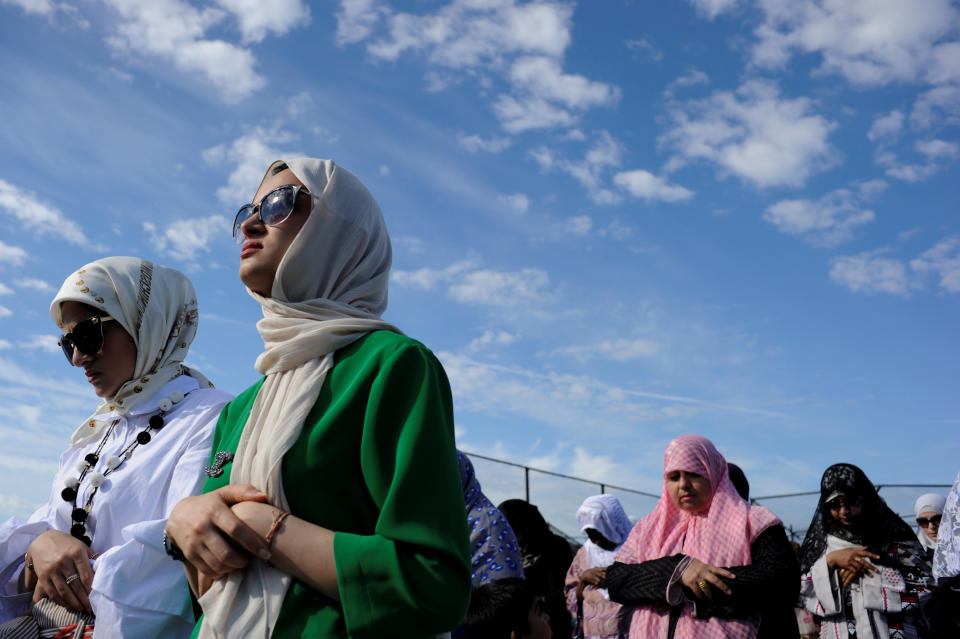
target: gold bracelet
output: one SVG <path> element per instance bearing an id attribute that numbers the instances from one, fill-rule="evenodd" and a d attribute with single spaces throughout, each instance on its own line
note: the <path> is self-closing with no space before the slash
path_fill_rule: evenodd
<path id="1" fill-rule="evenodd" d="M 278 509 L 276 514 L 270 527 L 264 538 L 268 549 L 271 547 L 274 535 L 278 530 L 285 519 L 290 513 Z"/>

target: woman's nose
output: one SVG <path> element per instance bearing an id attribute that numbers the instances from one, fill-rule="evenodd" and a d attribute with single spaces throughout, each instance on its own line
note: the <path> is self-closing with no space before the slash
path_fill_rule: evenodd
<path id="1" fill-rule="evenodd" d="M 257 236 L 263 232 L 264 226 L 260 220 L 260 219 L 258 210 L 251 213 L 241 224 L 241 231 L 245 237 Z"/>
<path id="2" fill-rule="evenodd" d="M 81 352 L 78 348 L 74 347 L 71 359 L 71 362 L 73 366 L 81 367 L 82 366 L 93 359 L 93 357 Z"/>

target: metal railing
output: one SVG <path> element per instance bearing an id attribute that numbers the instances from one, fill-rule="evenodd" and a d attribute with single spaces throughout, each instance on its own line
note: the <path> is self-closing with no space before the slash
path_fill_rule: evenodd
<path id="1" fill-rule="evenodd" d="M 591 494 L 606 493 L 616 494 L 634 521 L 651 510 L 660 494 L 535 467 L 476 453 L 463 451 L 473 460 L 477 475 L 485 493 L 496 504 L 508 498 L 522 498 L 538 506 L 547 521 L 569 538 L 582 540 L 583 536 L 575 526 L 575 513 L 583 498 Z M 802 541 L 820 494 L 819 490 L 751 497 L 751 503 L 763 505 L 777 513 L 783 521 L 788 535 L 792 541 Z M 885 500 L 911 527 L 915 526 L 913 504 L 918 492 L 950 489 L 950 484 L 876 484 L 877 492 L 886 490 Z M 500 470 L 504 467 L 517 469 L 518 473 L 512 477 Z M 580 487 L 593 486 L 596 490 L 585 490 L 573 486 L 574 481 Z M 497 464 L 498 470 L 492 473 L 488 464 Z M 906 490 L 910 490 L 909 494 L 897 494 Z M 577 531 L 573 535 L 565 531 Z M 544 478 L 539 481 L 535 480 L 539 476 Z"/>

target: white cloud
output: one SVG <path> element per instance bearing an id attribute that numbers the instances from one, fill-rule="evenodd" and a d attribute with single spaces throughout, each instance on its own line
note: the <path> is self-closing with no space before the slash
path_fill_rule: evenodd
<path id="1" fill-rule="evenodd" d="M 903 262 L 896 259 L 876 256 L 874 252 L 865 252 L 857 255 L 836 257 L 832 262 L 832 267 L 829 274 L 831 279 L 855 292 L 883 292 L 903 296 L 907 296 L 916 286 Z"/>
<path id="2" fill-rule="evenodd" d="M 686 201 L 693 197 L 694 192 L 682 186 L 670 184 L 667 178 L 656 176 L 647 171 L 639 169 L 615 174 L 613 182 L 628 192 L 631 196 L 644 199 L 649 202 L 654 201 L 673 202 Z"/>
<path id="3" fill-rule="evenodd" d="M 960 155 L 960 144 L 937 139 L 916 141 L 915 148 L 918 152 L 932 160 L 941 159 L 954 159 Z"/>
<path id="4" fill-rule="evenodd" d="M 162 231 L 158 231 L 156 225 L 150 222 L 143 223 L 143 227 L 150 237 L 151 242 L 157 251 L 178 260 L 189 262 L 196 260 L 203 253 L 209 253 L 211 249 L 210 245 L 217 237 L 228 238 L 232 221 L 221 215 L 214 215 L 209 217 L 177 220 L 168 224 Z"/>
<path id="5" fill-rule="evenodd" d="M 885 116 L 880 116 L 875 119 L 868 132 L 867 136 L 869 140 L 873 142 L 880 141 L 886 141 L 897 138 L 901 130 L 904 120 L 904 114 L 898 110 L 894 110 Z"/>
<path id="6" fill-rule="evenodd" d="M 612 456 L 601 454 L 594 454 L 579 445 L 573 448 L 574 456 L 570 470 L 572 475 L 603 482 L 621 475 L 621 464 L 615 462 Z"/>
<path id="7" fill-rule="evenodd" d="M 375 57 L 394 61 L 406 50 L 424 51 L 432 64 L 455 69 L 465 69 L 502 63 L 503 57 L 512 54 L 538 54 L 559 57 L 571 41 L 572 4 L 564 2 L 539 2 L 518 5 L 515 0 L 499 0 L 495 2 L 478 2 L 474 0 L 456 0 L 423 17 L 407 13 L 390 14 L 387 18 L 389 36 L 375 40 L 367 46 L 367 51 Z M 368 21 L 373 8 L 369 3 L 348 3 L 356 6 L 354 15 L 364 16 Z"/>
<path id="8" fill-rule="evenodd" d="M 534 306 L 552 301 L 553 295 L 548 289 L 550 283 L 548 274 L 541 269 L 528 268 L 512 272 L 483 269 L 469 272 L 458 282 L 450 286 L 449 293 L 453 299 L 462 303 L 478 304 L 497 307 Z"/>
<path id="9" fill-rule="evenodd" d="M 815 244 L 826 246 L 834 246 L 850 239 L 857 227 L 875 220 L 874 211 L 861 207 L 853 193 L 846 189 L 839 189 L 825 195 L 818 200 L 804 199 L 784 199 L 770 206 L 763 214 L 763 219 L 777 227 L 781 232 L 791 235 L 801 235 Z"/>
<path id="10" fill-rule="evenodd" d="M 30 338 L 19 343 L 20 347 L 29 350 L 41 350 L 50 353 L 58 354 L 62 353 L 61 349 L 58 343 L 58 337 L 53 335 L 32 335 Z"/>
<path id="11" fill-rule="evenodd" d="M 663 52 L 659 49 L 647 38 L 627 40 L 626 44 L 627 48 L 634 52 L 641 51 L 647 51 L 651 59 L 655 61 L 660 61 L 663 57 Z"/>
<path id="12" fill-rule="evenodd" d="M 711 82 L 707 74 L 697 69 L 694 69 L 686 74 L 678 77 L 669 83 L 664 91 L 665 97 L 672 97 L 676 89 L 699 85 L 706 85 Z"/>
<path id="13" fill-rule="evenodd" d="M 590 345 L 576 345 L 561 347 L 550 352 L 550 354 L 568 356 L 581 361 L 587 361 L 596 357 L 616 361 L 628 361 L 652 357 L 659 352 L 659 345 L 654 341 L 642 338 L 623 338 L 614 340 L 604 340 L 598 343 Z"/>
<path id="14" fill-rule="evenodd" d="M 413 271 L 393 270 L 391 274 L 392 281 L 398 285 L 419 288 L 423 290 L 433 290 L 438 284 L 449 282 L 462 273 L 476 268 L 479 263 L 475 260 L 470 259 L 457 262 L 443 269 L 435 269 L 423 268 Z"/>
<path id="15" fill-rule="evenodd" d="M 382 165 L 379 166 L 378 172 L 380 176 L 387 177 L 391 175 L 391 168 L 387 165 Z"/>
<path id="16" fill-rule="evenodd" d="M 542 98 L 530 97 L 519 99 L 509 95 L 501 95 L 493 105 L 493 109 L 501 124 L 506 131 L 515 134 L 531 130 L 573 125 L 575 121 L 574 116 L 567 111 L 550 103 Z"/>
<path id="17" fill-rule="evenodd" d="M 589 234 L 593 227 L 593 222 L 592 218 L 586 215 L 568 217 L 561 226 L 566 233 L 578 236 L 583 236 Z"/>
<path id="18" fill-rule="evenodd" d="M 367 41 L 366 50 L 373 59 L 394 61 L 406 53 L 424 55 L 427 65 L 425 73 L 429 90 L 438 91 L 461 81 L 463 77 L 478 78 L 483 89 L 490 87 L 490 74 L 502 75 L 511 87 L 510 93 L 498 94 L 491 108 L 505 130 L 514 134 L 530 130 L 572 126 L 576 121 L 578 110 L 614 104 L 620 98 L 620 88 L 563 71 L 562 66 L 564 53 L 572 41 L 573 1 L 519 2 L 515 0 L 455 0 L 422 15 L 393 11 L 380 2 L 343 0 L 338 14 L 338 42 L 345 44 Z"/>
<path id="19" fill-rule="evenodd" d="M 543 56 L 520 58 L 513 63 L 509 73 L 509 79 L 517 90 L 548 100 L 561 103 L 570 108 L 583 109 L 595 106 L 604 106 L 614 104 L 621 95 L 619 88 L 604 83 L 592 81 L 581 75 L 565 74 L 558 60 Z"/>
<path id="20" fill-rule="evenodd" d="M 494 137 L 485 139 L 477 135 L 472 135 L 458 134 L 457 139 L 461 147 L 472 153 L 483 151 L 491 153 L 498 153 L 510 147 L 512 141 L 508 138 L 502 137 Z"/>
<path id="21" fill-rule="evenodd" d="M 472 340 L 467 347 L 467 351 L 473 353 L 482 350 L 487 350 L 492 346 L 505 346 L 516 342 L 520 338 L 516 335 L 503 331 L 486 330 L 482 335 Z"/>
<path id="22" fill-rule="evenodd" d="M 778 0 L 761 0 L 760 5 L 765 14 L 765 21 L 756 31 L 758 42 L 753 49 L 753 63 L 765 68 L 782 68 L 794 53 L 818 53 L 822 61 L 817 72 L 842 75 L 849 83 L 862 86 L 881 86 L 896 82 L 915 82 L 923 77 L 934 78 L 943 74 L 933 46 L 955 28 L 959 14 L 949 0 L 915 0 L 911 2 L 863 0 L 796 0 L 789 2 Z"/>
<path id="23" fill-rule="evenodd" d="M 49 0 L 0 0 L 0 4 L 2 4 L 19 7 L 27 13 L 32 13 L 42 15 L 48 15 L 54 11 L 54 4 Z"/>
<path id="24" fill-rule="evenodd" d="M 0 306 L 0 318 L 7 317 L 13 316 L 13 312 L 8 308 L 4 306 Z"/>
<path id="25" fill-rule="evenodd" d="M 301 0 L 273 0 L 266 2 L 259 0 L 215 0 L 219 5 L 234 15 L 239 23 L 244 43 L 260 42 L 271 32 L 279 37 L 296 27 L 307 25 L 310 21 L 310 10 Z"/>
<path id="26" fill-rule="evenodd" d="M 226 185 L 216 190 L 217 197 L 226 204 L 236 204 L 238 209 L 242 203 L 249 202 L 270 164 L 274 161 L 284 157 L 300 155 L 299 153 L 279 150 L 275 145 L 290 143 L 296 138 L 285 130 L 257 127 L 228 145 L 219 145 L 203 151 L 203 158 L 207 163 L 215 165 L 227 163 L 237 165 L 229 177 Z"/>
<path id="27" fill-rule="evenodd" d="M 26 251 L 19 247 L 6 244 L 0 240 L 0 264 L 20 265 L 27 259 L 28 255 Z"/>
<path id="28" fill-rule="evenodd" d="M 156 57 L 172 62 L 179 70 L 190 73 L 202 73 L 218 90 L 225 101 L 232 102 L 242 100 L 265 85 L 266 80 L 255 71 L 256 59 L 248 49 L 217 39 L 207 39 L 205 33 L 225 17 L 224 11 L 210 7 L 201 10 L 182 0 L 106 0 L 123 18 L 114 35 L 107 40 L 118 52 L 125 55 L 133 52 Z M 255 27 L 251 21 L 251 27 L 255 29 L 267 28 L 262 23 Z"/>
<path id="29" fill-rule="evenodd" d="M 919 273 L 933 272 L 938 274 L 940 278 L 939 287 L 946 292 L 953 293 L 960 293 L 960 236 L 952 236 L 944 240 L 925 252 L 918 258 L 910 261 L 911 269 Z"/>
<path id="30" fill-rule="evenodd" d="M 3 350 L 12 348 L 12 343 L 7 340 L 1 339 L 0 340 L 0 350 Z"/>
<path id="31" fill-rule="evenodd" d="M 9 295 L 14 293 L 13 289 L 2 283 L 0 283 L 0 295 Z"/>
<path id="32" fill-rule="evenodd" d="M 521 193 L 514 193 L 516 194 L 505 195 L 501 195 L 498 199 L 500 203 L 509 207 L 518 212 L 522 213 L 528 210 L 530 203 L 529 198 L 525 195 Z"/>
<path id="33" fill-rule="evenodd" d="M 345 45 L 359 42 L 369 37 L 377 23 L 386 10 L 380 0 L 340 0 L 341 9 L 336 13 L 337 25 L 336 39 L 338 44 Z"/>
<path id="34" fill-rule="evenodd" d="M 98 249 L 100 246 L 92 246 L 90 242 L 78 224 L 68 218 L 59 210 L 40 201 L 34 194 L 20 189 L 0 178 L 0 207 L 17 219 L 38 235 L 56 236 L 72 244 Z"/>
<path id="35" fill-rule="evenodd" d="M 26 277 L 18 280 L 15 284 L 19 287 L 45 293 L 54 292 L 54 288 L 46 282 L 37 278 Z"/>
<path id="36" fill-rule="evenodd" d="M 941 124 L 950 125 L 960 125 L 960 85 L 946 85 L 932 88 L 919 96 L 915 102 L 910 116 L 911 124 L 922 129 L 930 128 Z"/>
<path id="37" fill-rule="evenodd" d="M 758 80 L 749 80 L 734 92 L 718 91 L 707 99 L 674 104 L 670 109 L 674 127 L 660 139 L 674 148 L 675 153 L 668 164 L 668 169 L 676 169 L 693 160 L 707 160 L 716 164 L 722 172 L 735 175 L 760 187 L 781 186 L 802 186 L 810 176 L 835 164 L 838 156 L 826 139 L 836 125 L 811 111 L 813 103 L 805 98 L 781 98 L 775 84 Z"/>
<path id="38" fill-rule="evenodd" d="M 612 204 L 619 201 L 620 197 L 603 186 L 603 173 L 610 168 L 620 166 L 624 152 L 624 146 L 607 131 L 602 130 L 598 132 L 596 141 L 589 147 L 582 161 L 573 161 L 559 156 L 552 150 L 546 147 L 538 147 L 528 153 L 544 172 L 559 170 L 569 174 L 585 187 L 593 201 L 602 204 Z"/>
<path id="39" fill-rule="evenodd" d="M 689 0 L 701 14 L 712 20 L 722 13 L 732 10 L 738 4 L 738 0 Z"/>

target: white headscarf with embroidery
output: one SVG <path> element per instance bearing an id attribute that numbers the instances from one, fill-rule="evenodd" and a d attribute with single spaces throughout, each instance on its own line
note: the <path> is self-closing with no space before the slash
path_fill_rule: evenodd
<path id="1" fill-rule="evenodd" d="M 231 484 L 249 483 L 264 491 L 273 505 L 289 511 L 282 483 L 280 462 L 299 436 L 333 362 L 333 353 L 375 330 L 400 331 L 379 318 L 386 307 L 391 253 L 390 239 L 379 206 L 364 185 L 349 172 L 329 160 L 302 158 L 283 161 L 311 193 L 312 207 L 309 217 L 280 262 L 269 299 L 247 290 L 262 306 L 264 318 L 256 324 L 266 347 L 254 367 L 267 377 L 260 389 L 240 439 L 231 471 Z M 291 577 L 259 560 L 251 560 L 246 570 L 232 573 L 228 578 L 218 580 L 200 600 L 205 616 L 199 638 L 248 637 L 266 639 L 272 635 Z"/>
<path id="2" fill-rule="evenodd" d="M 931 512 L 940 515 L 942 515 L 946 500 L 945 496 L 935 493 L 926 493 L 918 498 L 915 503 L 915 517 L 919 519 L 922 514 Z M 917 532 L 917 536 L 922 546 L 926 549 L 934 549 L 936 546 L 936 542 L 930 539 L 927 535 L 925 530 L 918 525 Z"/>
<path id="3" fill-rule="evenodd" d="M 202 388 L 213 386 L 201 373 L 184 367 L 183 362 L 197 331 L 198 319 L 197 298 L 191 282 L 181 272 L 138 258 L 117 256 L 104 258 L 83 266 L 65 280 L 50 307 L 50 315 L 62 330 L 61 304 L 67 301 L 83 303 L 112 317 L 132 338 L 138 352 L 133 377 L 122 385 L 114 396 L 103 400 L 92 415 L 81 424 L 71 437 L 71 445 L 81 445 L 96 438 L 108 422 L 91 419 L 97 415 L 114 410 L 123 414 L 154 395 L 165 384 L 182 373 L 197 378 Z"/>

